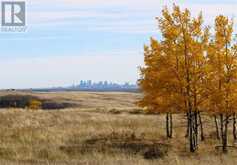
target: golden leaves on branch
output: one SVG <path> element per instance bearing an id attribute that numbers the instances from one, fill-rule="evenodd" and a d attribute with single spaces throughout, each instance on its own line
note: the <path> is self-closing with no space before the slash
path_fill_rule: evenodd
<path id="1" fill-rule="evenodd" d="M 215 33 L 211 35 L 210 31 L 210 27 L 204 25 L 204 20 L 201 12 L 197 17 L 192 17 L 190 11 L 186 9 L 182 11 L 178 6 L 174 5 L 171 13 L 166 6 L 162 11 L 162 17 L 156 18 L 163 38 L 159 41 L 153 38 L 150 39 L 150 45 L 144 47 L 144 58 L 145 66 L 140 68 L 140 73 L 141 77 L 138 83 L 144 94 L 143 98 L 139 103 L 140 106 L 145 107 L 153 111 L 164 113 L 165 112 L 187 112 L 188 109 L 218 113 L 224 112 L 229 113 L 237 112 L 237 66 L 237 46 L 234 42 L 233 31 L 233 21 L 222 15 L 216 17 L 215 22 Z"/>

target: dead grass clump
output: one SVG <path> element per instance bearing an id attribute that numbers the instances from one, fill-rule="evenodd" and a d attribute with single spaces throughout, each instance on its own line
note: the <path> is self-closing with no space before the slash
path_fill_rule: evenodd
<path id="1" fill-rule="evenodd" d="M 82 144 L 63 146 L 60 147 L 60 150 L 71 156 L 72 155 L 79 154 L 83 154 L 95 152 L 107 153 L 111 154 L 116 153 L 120 153 L 122 152 L 128 154 L 137 155 L 141 155 L 146 159 L 156 159 L 163 158 L 166 154 L 167 156 L 169 146 L 166 144 L 159 143 L 159 142 L 155 140 L 151 140 L 137 137 L 134 133 L 129 134 L 125 133 L 121 134 L 115 133 L 114 132 L 109 135 L 102 135 L 91 138 L 86 140 L 82 142 Z"/>
<path id="2" fill-rule="evenodd" d="M 12 149 L 8 148 L 1 147 L 0 150 L 0 157 L 4 159 L 11 159 L 11 158 L 16 156 L 16 154 Z"/>
<path id="3" fill-rule="evenodd" d="M 237 147 L 235 146 L 227 146 L 228 150 L 229 153 L 234 152 L 236 152 L 237 151 Z M 224 146 L 215 146 L 215 150 L 220 153 L 223 153 L 223 149 L 221 148 Z"/>
<path id="4" fill-rule="evenodd" d="M 121 114 L 122 113 L 121 110 L 115 109 L 116 108 L 109 110 L 110 115 L 111 114 L 116 114 L 114 115 L 118 114 Z"/>
<path id="5" fill-rule="evenodd" d="M 59 102 L 51 101 L 45 100 L 47 101 L 43 101 L 42 105 L 42 109 L 47 110 L 63 109 L 76 107 L 78 105 L 74 104 L 65 102 Z"/>
<path id="6" fill-rule="evenodd" d="M 210 131 L 209 135 L 208 133 L 208 138 L 211 139 L 217 139 L 217 136 L 216 131 Z"/>
<path id="7" fill-rule="evenodd" d="M 129 114 L 134 114 L 135 115 L 140 114 L 144 114 L 144 110 L 140 109 L 133 109 L 129 111 Z"/>

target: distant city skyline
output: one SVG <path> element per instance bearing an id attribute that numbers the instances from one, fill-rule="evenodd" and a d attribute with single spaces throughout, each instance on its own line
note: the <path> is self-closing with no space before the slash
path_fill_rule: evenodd
<path id="1" fill-rule="evenodd" d="M 131 89 L 136 90 L 138 88 L 137 84 L 132 84 L 128 82 L 122 83 L 118 83 L 104 80 L 104 81 L 93 82 L 92 80 L 81 80 L 79 84 L 74 84 L 71 86 L 67 88 L 72 89 L 89 90 L 133 90 Z"/>
<path id="2" fill-rule="evenodd" d="M 88 86 L 95 84 L 103 84 L 101 85 L 106 84 L 104 85 L 112 84 L 127 85 L 125 84 L 130 85 L 136 85 L 136 83 L 132 84 L 134 83 L 126 82 L 120 83 L 107 80 L 94 81 L 92 80 L 80 80 L 79 83 L 74 83 L 72 84 L 76 86 L 77 85 L 90 85 Z"/>
<path id="3" fill-rule="evenodd" d="M 68 91 L 112 91 L 137 92 L 139 91 L 139 88 L 137 84 L 133 84 L 128 82 L 122 83 L 118 83 L 104 80 L 102 81 L 95 82 L 91 80 L 81 80 L 80 83 L 73 83 L 72 85 L 52 87 L 42 88 L 35 88 L 17 89 L 12 88 L 10 89 L 5 89 L 8 90 L 12 91 L 19 90 L 29 90 L 37 92 L 49 92 Z"/>
<path id="4" fill-rule="evenodd" d="M 7 89 L 17 89 L 21 90 L 22 89 L 47 89 L 62 88 L 66 88 L 64 89 L 71 88 L 97 88 L 104 87 L 108 88 L 112 87 L 117 88 L 138 88 L 137 81 L 136 83 L 126 82 L 115 82 L 107 80 L 94 81 L 92 80 L 78 80 L 80 81 L 73 82 L 70 84 L 66 84 L 62 86 L 47 86 L 43 87 L 29 88 L 4 88 Z"/>

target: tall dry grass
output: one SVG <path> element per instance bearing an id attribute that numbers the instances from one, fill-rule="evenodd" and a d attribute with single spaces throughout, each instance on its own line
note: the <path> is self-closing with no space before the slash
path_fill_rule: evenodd
<path id="1" fill-rule="evenodd" d="M 99 165 L 103 164 L 110 165 L 130 164 L 147 165 L 159 164 L 170 165 L 198 165 L 203 164 L 210 165 L 214 164 L 219 165 L 235 165 L 237 161 L 237 150 L 231 149 L 227 156 L 214 149 L 219 143 L 215 138 L 213 120 L 207 116 L 204 117 L 206 142 L 200 142 L 199 151 L 193 154 L 189 153 L 188 146 L 184 137 L 185 131 L 185 124 L 184 116 L 178 115 L 174 115 L 175 124 L 173 140 L 167 140 L 165 137 L 165 128 L 164 121 L 165 119 L 163 115 L 151 115 L 132 113 L 133 111 L 137 111 L 137 107 L 132 103 L 140 97 L 139 94 L 119 93 L 80 93 L 72 92 L 74 93 L 33 94 L 38 96 L 64 100 L 79 101 L 81 106 L 77 108 L 54 111 L 35 111 L 19 109 L 4 109 L 0 111 L 0 164 L 80 164 Z M 160 143 L 169 145 L 168 154 L 158 159 L 150 160 L 144 159 L 143 155 L 136 153 L 128 153 L 123 150 L 116 152 L 105 151 L 103 152 L 96 146 L 87 152 L 66 152 L 62 150 L 62 146 L 71 146 L 80 148 L 85 141 L 89 139 L 104 137 L 108 137 L 114 133 L 121 135 L 133 135 L 139 138 L 148 140 L 156 140 Z M 234 141 L 230 140 L 234 146 Z"/>

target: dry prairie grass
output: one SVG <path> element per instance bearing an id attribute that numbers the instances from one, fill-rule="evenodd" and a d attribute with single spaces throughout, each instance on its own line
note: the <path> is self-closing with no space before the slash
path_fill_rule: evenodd
<path id="1" fill-rule="evenodd" d="M 59 101 L 65 101 L 78 104 L 81 109 L 91 109 L 89 108 L 96 109 L 94 108 L 101 109 L 111 109 L 115 108 L 116 109 L 131 108 L 135 108 L 134 102 L 138 100 L 141 96 L 140 94 L 136 93 L 116 92 L 57 92 L 40 92 L 36 93 L 26 92 L 11 92 L 3 91 L 5 92 L 0 92 L 0 96 L 12 94 L 29 95 L 37 96 L 43 99 Z"/>
<path id="2" fill-rule="evenodd" d="M 140 97 L 140 94 L 120 93 L 96 93 L 76 92 L 48 93 L 33 94 L 41 97 L 68 100 L 74 102 L 79 101 L 80 106 L 77 108 L 53 111 L 34 111 L 19 109 L 4 109 L 0 111 L 0 164 L 63 164 L 107 165 L 118 165 L 122 164 L 131 165 L 135 164 L 142 165 L 164 164 L 165 165 L 198 165 L 203 164 L 210 165 L 214 164 L 219 165 L 234 165 L 237 161 L 237 150 L 230 151 L 228 155 L 224 155 L 214 149 L 218 143 L 213 134 L 214 130 L 213 123 L 210 118 L 206 116 L 204 120 L 206 141 L 200 143 L 198 152 L 194 154 L 188 153 L 188 146 L 184 137 L 185 127 L 185 123 L 184 116 L 178 115 L 174 115 L 175 130 L 173 139 L 168 141 L 165 137 L 164 116 L 160 115 L 132 114 L 128 112 L 137 111 L 137 107 L 132 103 Z M 159 159 L 145 159 L 140 150 L 138 151 L 124 149 L 119 145 L 132 139 L 136 142 L 135 146 L 140 143 L 142 148 L 146 148 L 149 142 L 156 141 L 157 143 L 169 146 L 168 151 L 163 157 L 161 154 Z M 96 139 L 107 139 L 98 145 L 93 146 L 97 141 L 91 145 L 83 148 L 83 144 L 88 140 L 92 141 Z M 114 152 L 115 144 L 121 148 L 119 148 Z M 132 144 L 126 143 L 126 147 Z M 133 142 L 132 147 L 135 147 Z"/>

